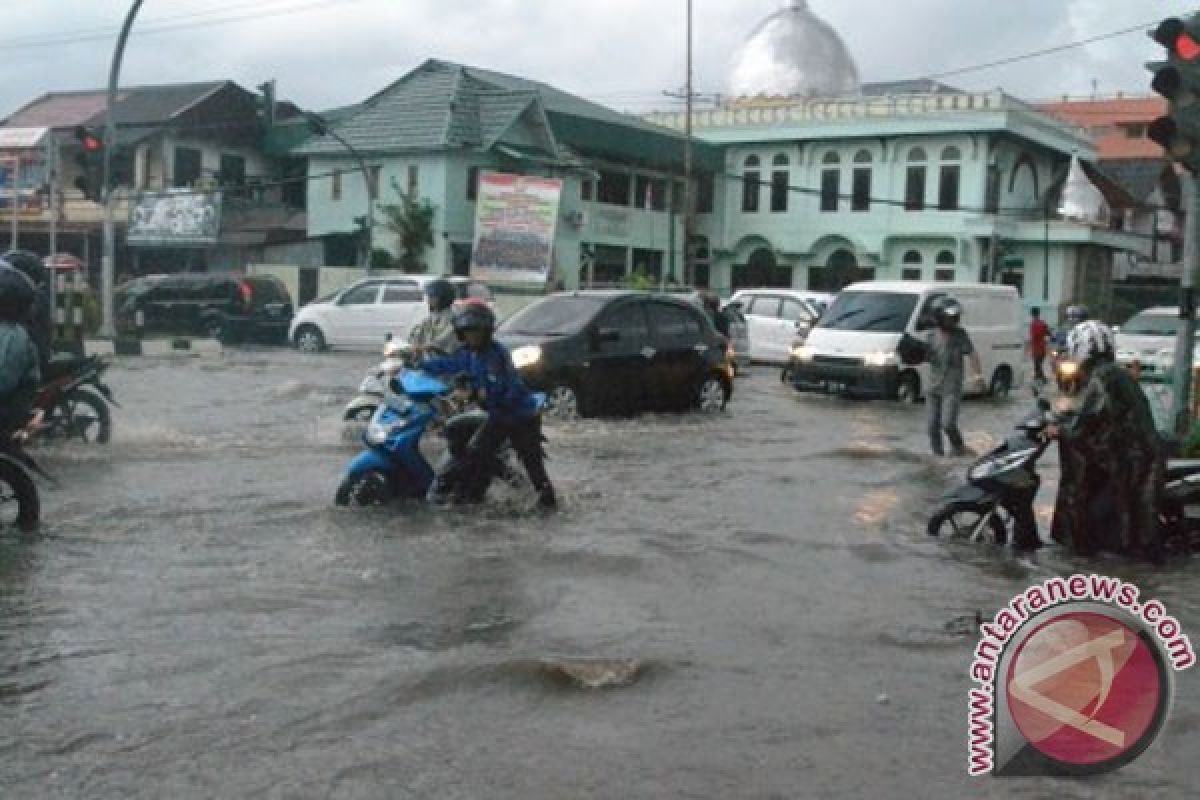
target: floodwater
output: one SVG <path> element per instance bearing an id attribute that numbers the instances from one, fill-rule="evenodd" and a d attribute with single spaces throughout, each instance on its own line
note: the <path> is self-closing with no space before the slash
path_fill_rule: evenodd
<path id="1" fill-rule="evenodd" d="M 921 409 L 797 396 L 764 367 L 740 382 L 729 412 L 716 418 L 664 416 L 548 427 L 550 464 L 564 507 L 552 518 L 532 513 L 533 497 L 499 495 L 480 510 L 433 512 L 418 508 L 350 512 L 331 505 L 340 470 L 358 448 L 344 438 L 338 413 L 373 358 L 369 353 L 313 356 L 263 349 L 210 358 L 127 361 L 109 372 L 119 401 L 111 447 L 49 449 L 40 455 L 63 487 L 46 491 L 39 537 L 0 536 L 0 791 L 11 798 L 735 798 L 1194 797 L 1200 693 L 1190 672 L 1179 676 L 1174 713 L 1154 749 L 1118 773 L 1086 781 L 968 779 L 965 702 L 976 612 L 988 618 L 1015 593 L 1054 574 L 1096 570 L 1133 579 L 1200 636 L 1200 591 L 1187 564 L 1152 572 L 1115 561 L 1081 564 L 1052 551 L 1024 561 L 977 546 L 930 541 L 923 529 L 931 500 L 960 477 L 964 462 L 928 457 Z M 985 447 L 1027 409 L 1016 400 L 966 404 L 963 425 L 973 446 Z"/>

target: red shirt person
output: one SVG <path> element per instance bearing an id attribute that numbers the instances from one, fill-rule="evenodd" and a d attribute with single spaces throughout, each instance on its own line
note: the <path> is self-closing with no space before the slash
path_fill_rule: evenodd
<path id="1" fill-rule="evenodd" d="M 1046 382 L 1043 370 L 1043 365 L 1047 352 L 1047 341 L 1050 336 L 1050 328 L 1040 317 L 1040 309 L 1034 306 L 1031 310 L 1031 320 L 1029 331 L 1030 352 L 1034 365 L 1035 379 L 1040 382 Z"/>

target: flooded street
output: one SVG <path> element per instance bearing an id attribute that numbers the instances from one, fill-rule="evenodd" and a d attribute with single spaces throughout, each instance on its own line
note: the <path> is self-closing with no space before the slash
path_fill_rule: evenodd
<path id="1" fill-rule="evenodd" d="M 1194 796 L 1200 690 L 1191 672 L 1178 676 L 1175 710 L 1158 744 L 1121 772 L 1088 781 L 968 779 L 966 701 L 976 611 L 988 618 L 1015 593 L 1054 574 L 1097 571 L 1134 580 L 1200 637 L 1200 580 L 1179 562 L 1157 573 L 1115 561 L 1075 562 L 1052 550 L 1029 561 L 973 546 L 938 543 L 923 533 L 931 501 L 960 478 L 966 462 L 927 456 L 923 408 L 798 396 L 765 367 L 740 381 L 728 413 L 547 425 L 550 472 L 561 492 L 562 512 L 546 518 L 532 512 L 533 497 L 496 496 L 481 511 L 335 510 L 333 492 L 358 443 L 344 438 L 340 415 L 373 354 L 305 355 L 268 349 L 228 352 L 223 357 L 126 360 L 107 375 L 120 403 L 111 447 L 57 447 L 40 453 L 62 488 L 45 490 L 42 534 L 0 537 L 0 787 L 12 798 L 628 798 L 1017 797 L 1104 798 Z M 969 443 L 981 450 L 1029 409 L 1024 395 L 1004 404 L 968 402 L 962 419 Z"/>

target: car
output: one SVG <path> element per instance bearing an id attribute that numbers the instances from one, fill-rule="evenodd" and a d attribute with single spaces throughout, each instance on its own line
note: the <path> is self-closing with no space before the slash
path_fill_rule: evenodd
<path id="1" fill-rule="evenodd" d="M 1117 363 L 1127 366 L 1134 362 L 1139 363 L 1141 379 L 1150 381 L 1170 377 L 1180 323 L 1178 307 L 1150 307 L 1138 312 L 1116 330 L 1115 342 Z"/>
<path id="2" fill-rule="evenodd" d="M 729 322 L 728 340 L 733 349 L 733 362 L 736 374 L 748 370 L 751 364 L 748 322 L 744 314 L 741 304 L 730 301 L 721 306 L 721 310 Z M 703 310 L 704 306 L 702 290 L 686 290 L 680 293 L 671 295 L 682 297 Z"/>
<path id="3" fill-rule="evenodd" d="M 733 368 L 728 342 L 713 326 L 703 311 L 687 299 L 669 295 L 625 290 L 591 290 L 553 294 L 535 302 L 513 315 L 497 330 L 496 339 L 512 350 L 513 362 L 530 388 L 547 393 L 547 413 L 565 418 L 698 408 L 709 413 L 725 409 L 733 391 Z"/>
<path id="4" fill-rule="evenodd" d="M 274 276 L 248 276 L 236 273 L 180 273 L 135 278 L 114 290 L 117 329 L 124 333 L 134 332 L 205 335 L 227 342 L 246 340 L 283 343 L 293 312 L 292 300 L 285 285 Z"/>
<path id="5" fill-rule="evenodd" d="M 813 293 L 783 289 L 751 289 L 736 291 L 730 301 L 740 305 L 748 325 L 749 345 L 749 354 L 752 361 L 782 365 L 787 363 L 797 338 L 803 338 L 820 317 L 821 312 L 810 299 Z"/>
<path id="6" fill-rule="evenodd" d="M 412 329 L 429 314 L 423 287 L 444 275 L 395 275 L 363 279 L 306 305 L 297 313 L 288 332 L 288 339 L 297 349 L 307 352 L 317 352 L 330 348 L 359 349 L 376 349 L 389 337 L 406 337 Z M 463 277 L 447 277 L 454 286 L 459 300 L 474 298 L 483 300 L 494 308 L 494 298 L 486 284 Z"/>

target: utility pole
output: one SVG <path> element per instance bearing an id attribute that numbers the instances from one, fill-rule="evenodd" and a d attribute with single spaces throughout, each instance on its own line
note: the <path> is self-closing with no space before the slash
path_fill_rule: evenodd
<path id="1" fill-rule="evenodd" d="M 19 224 L 18 220 L 19 186 L 21 162 L 19 154 L 14 151 L 12 158 L 11 197 L 9 208 L 11 216 L 11 239 L 10 250 L 18 249 Z"/>
<path id="2" fill-rule="evenodd" d="M 1174 400 L 1175 417 L 1174 422 L 1174 433 L 1179 436 L 1186 436 L 1190 429 L 1191 417 L 1191 390 L 1193 375 L 1192 367 L 1196 326 L 1196 304 L 1195 295 L 1196 275 L 1200 263 L 1200 182 L 1190 174 L 1182 176 L 1185 211 L 1185 238 L 1181 280 L 1180 313 L 1181 322 L 1175 349 Z"/>
<path id="3" fill-rule="evenodd" d="M 112 186 L 112 152 L 116 145 L 116 126 L 113 114 L 113 108 L 116 102 L 118 79 L 126 43 L 134 20 L 144 0 L 133 0 L 119 35 L 110 69 L 105 116 L 102 182 L 104 210 L 102 273 L 103 318 L 100 334 L 103 338 L 115 339 L 114 310 L 114 270 L 115 252 L 114 207 L 115 193 Z"/>
<path id="4" fill-rule="evenodd" d="M 691 287 L 694 283 L 694 268 L 692 254 L 693 228 L 693 165 L 692 128 L 694 93 L 693 84 L 693 55 L 692 50 L 693 0 L 686 0 L 686 27 L 685 146 L 684 158 L 685 162 L 684 193 L 683 256 L 684 284 Z"/>

